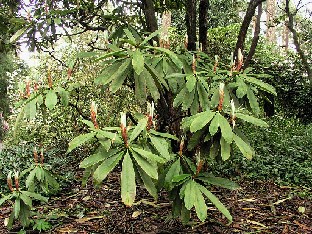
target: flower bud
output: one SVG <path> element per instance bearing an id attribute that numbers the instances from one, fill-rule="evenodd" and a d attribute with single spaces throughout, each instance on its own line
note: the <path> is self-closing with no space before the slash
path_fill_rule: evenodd
<path id="1" fill-rule="evenodd" d="M 16 190 L 19 191 L 19 174 L 17 170 L 14 175 L 15 183 Z"/>
<path id="2" fill-rule="evenodd" d="M 7 177 L 7 184 L 11 192 L 15 191 L 14 190 L 12 184 L 12 179 L 11 178 L 12 172 L 10 171 Z"/>
<path id="3" fill-rule="evenodd" d="M 222 83 L 220 83 L 219 88 L 219 98 L 218 111 L 221 111 L 223 106 L 224 98 L 224 89 L 225 85 L 222 81 Z"/>

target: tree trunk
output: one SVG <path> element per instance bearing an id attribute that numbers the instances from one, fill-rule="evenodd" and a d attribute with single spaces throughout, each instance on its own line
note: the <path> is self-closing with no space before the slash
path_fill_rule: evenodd
<path id="1" fill-rule="evenodd" d="M 199 4 L 199 41 L 201 48 L 203 52 L 207 52 L 207 38 L 208 24 L 207 20 L 208 14 L 209 4 L 209 0 L 201 0 Z"/>
<path id="2" fill-rule="evenodd" d="M 158 30 L 158 26 L 156 17 L 155 13 L 155 9 L 154 5 L 153 0 L 142 0 L 142 10 L 143 10 L 146 23 L 146 30 L 149 32 L 153 32 L 157 30 Z M 156 37 L 152 39 L 154 39 L 158 44 L 158 38 Z"/>
<path id="3" fill-rule="evenodd" d="M 285 23 L 283 27 L 282 38 L 282 43 L 283 43 L 282 45 L 285 49 L 287 52 L 289 45 L 289 30 L 287 24 L 288 26 L 288 21 L 285 21 Z"/>
<path id="4" fill-rule="evenodd" d="M 196 40 L 197 42 L 196 33 L 196 0 L 186 0 L 186 13 L 185 17 L 187 30 L 187 49 L 190 51 L 195 51 L 196 49 Z"/>
<path id="5" fill-rule="evenodd" d="M 244 44 L 249 26 L 255 13 L 255 9 L 256 9 L 258 5 L 265 1 L 266 0 L 251 0 L 249 3 L 247 10 L 240 29 L 238 36 L 234 53 L 234 58 L 237 64 L 238 60 L 238 51 L 240 48 L 243 54 Z"/>
<path id="6" fill-rule="evenodd" d="M 276 33 L 274 20 L 276 15 L 276 0 L 267 0 L 266 16 L 267 20 L 266 18 L 267 29 L 266 36 L 269 42 L 273 43 L 274 45 L 276 42 Z"/>
<path id="7" fill-rule="evenodd" d="M 307 73 L 309 81 L 310 81 L 310 85 L 312 85 L 312 71 L 307 59 L 300 45 L 298 36 L 297 32 L 294 27 L 294 14 L 290 12 L 289 5 L 289 0 L 286 0 L 286 3 L 285 10 L 288 17 L 288 25 L 287 25 L 290 32 L 292 32 L 293 36 L 294 43 L 297 51 L 302 61 L 304 67 Z"/>
<path id="8" fill-rule="evenodd" d="M 163 13 L 162 20 L 162 27 L 161 25 L 162 31 L 160 37 L 160 47 L 168 49 L 170 48 L 169 32 L 169 28 L 171 25 L 171 13 L 170 11 L 166 11 Z"/>
<path id="9" fill-rule="evenodd" d="M 255 53 L 256 48 L 258 43 L 260 31 L 260 23 L 262 12 L 262 3 L 260 3 L 258 7 L 258 13 L 256 19 L 254 31 L 254 34 L 251 46 L 247 57 L 244 64 L 244 68 L 246 68 L 248 67 L 250 62 L 252 58 Z"/>

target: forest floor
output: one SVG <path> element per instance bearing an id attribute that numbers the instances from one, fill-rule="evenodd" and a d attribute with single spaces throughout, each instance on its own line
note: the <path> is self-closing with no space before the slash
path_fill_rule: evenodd
<path id="1" fill-rule="evenodd" d="M 100 188 L 95 188 L 90 184 L 83 188 L 77 184 L 68 191 L 64 191 L 61 196 L 51 198 L 48 204 L 38 208 L 38 219 L 47 219 L 52 226 L 50 230 L 42 233 L 138 233 L 165 233 L 223 233 L 264 233 L 285 234 L 289 233 L 304 234 L 312 233 L 312 206 L 311 191 L 299 188 L 278 186 L 272 182 L 250 181 L 240 182 L 241 189 L 233 191 L 216 188 L 212 190 L 229 209 L 233 217 L 233 222 L 229 225 L 227 219 L 210 204 L 208 219 L 204 222 L 197 221 L 195 212 L 191 213 L 194 221 L 188 225 L 182 225 L 180 221 L 170 218 L 170 204 L 165 194 L 160 194 L 157 203 L 142 189 L 138 188 L 136 202 L 131 208 L 125 206 L 121 203 L 119 185 L 119 175 L 112 172 Z M 17 231 L 9 232 L 3 224 L 4 219 L 9 216 L 11 209 L 3 207 L 0 211 L 0 233 L 17 233 Z M 26 233 L 38 233 L 33 230 Z M 19 230 L 17 225 L 14 230 Z"/>

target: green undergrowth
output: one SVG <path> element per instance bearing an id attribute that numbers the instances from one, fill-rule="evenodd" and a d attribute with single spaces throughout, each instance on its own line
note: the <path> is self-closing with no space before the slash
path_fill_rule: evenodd
<path id="1" fill-rule="evenodd" d="M 272 180 L 281 185 L 292 185 L 312 188 L 312 124 L 306 125 L 302 123 L 297 119 L 285 118 L 279 116 L 275 116 L 267 120 L 270 128 L 257 128 L 250 125 L 246 125 L 244 131 L 255 151 L 255 155 L 252 160 L 248 160 L 242 156 L 238 149 L 234 149 L 232 159 L 225 162 L 217 162 L 212 164 L 211 169 L 218 175 L 240 179 Z"/>

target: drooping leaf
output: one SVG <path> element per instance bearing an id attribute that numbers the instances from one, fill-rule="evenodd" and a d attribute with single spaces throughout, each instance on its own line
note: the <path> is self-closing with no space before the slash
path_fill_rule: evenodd
<path id="1" fill-rule="evenodd" d="M 64 106 L 68 106 L 69 102 L 69 92 L 65 90 L 63 90 L 59 92 L 61 102 Z"/>
<path id="2" fill-rule="evenodd" d="M 162 32 L 162 28 L 159 29 L 153 32 L 147 37 L 145 38 L 143 42 L 142 41 L 140 45 L 143 46 L 144 45 L 153 38 L 155 37 Z"/>
<path id="3" fill-rule="evenodd" d="M 125 28 L 127 29 L 124 29 L 124 31 L 130 41 L 132 45 L 135 45 L 136 43 L 136 39 L 135 38 L 129 29 Z"/>
<path id="4" fill-rule="evenodd" d="M 127 206 L 132 206 L 133 202 L 134 202 L 136 194 L 136 190 L 135 173 L 133 166 L 133 163 L 128 152 L 127 152 L 123 159 L 121 177 L 121 192 L 122 202 Z"/>
<path id="5" fill-rule="evenodd" d="M 157 179 L 158 179 L 158 176 L 157 167 L 156 167 L 149 162 L 144 158 L 135 152 L 133 150 L 132 155 L 133 157 L 137 163 L 146 174 L 152 178 Z"/>
<path id="6" fill-rule="evenodd" d="M 160 51 L 168 55 L 168 56 L 172 61 L 178 68 L 182 69 L 183 65 L 182 61 L 181 61 L 175 53 L 170 50 L 163 48 L 159 47 L 155 47 L 147 46 L 147 48 L 148 48 Z"/>
<path id="7" fill-rule="evenodd" d="M 109 158 L 117 154 L 120 150 L 121 149 L 111 149 L 113 150 L 106 151 L 102 150 L 86 158 L 80 163 L 79 167 L 82 168 L 87 168 L 100 162 L 105 159 Z"/>
<path id="8" fill-rule="evenodd" d="M 201 191 L 197 183 L 194 182 L 194 189 L 193 193 L 195 194 L 195 198 L 194 205 L 198 219 L 199 218 L 203 223 L 207 217 L 207 209 L 208 209 Z"/>
<path id="9" fill-rule="evenodd" d="M 203 176 L 198 177 L 198 179 L 206 183 L 218 186 L 232 190 L 234 190 L 240 188 L 240 186 L 236 183 L 228 179 L 220 177 L 216 177 L 211 174 L 206 174 Z"/>
<path id="10" fill-rule="evenodd" d="M 120 89 L 126 78 L 129 71 L 131 60 L 132 59 L 126 59 L 118 69 L 112 76 L 112 82 L 110 88 L 110 90 L 114 93 L 118 90 Z"/>
<path id="11" fill-rule="evenodd" d="M 220 140 L 221 152 L 221 156 L 223 161 L 228 160 L 230 157 L 231 147 L 229 143 L 225 141 L 223 137 L 222 136 Z"/>
<path id="12" fill-rule="evenodd" d="M 207 197 L 216 207 L 231 223 L 232 221 L 232 217 L 230 213 L 226 207 L 222 204 L 218 198 L 204 187 L 203 186 L 198 184 L 198 186 L 201 192 L 207 196 Z"/>
<path id="13" fill-rule="evenodd" d="M 145 102 L 146 100 L 147 95 L 146 92 L 146 80 L 144 75 L 140 74 L 140 76 L 139 76 L 135 73 L 134 72 L 135 88 L 135 95 L 136 99 L 142 102 Z"/>
<path id="14" fill-rule="evenodd" d="M 122 62 L 120 61 L 115 61 L 115 62 L 108 66 L 103 69 L 101 73 L 95 80 L 95 84 L 100 84 L 105 85 L 111 82 L 117 75 L 117 73 L 115 77 L 114 75 L 118 70 L 122 64 Z"/>
<path id="15" fill-rule="evenodd" d="M 180 162 L 180 158 L 178 158 L 170 167 L 166 175 L 165 180 L 165 188 L 169 190 L 169 191 L 173 188 L 172 185 L 172 180 L 174 177 L 175 176 L 180 174 L 181 169 Z"/>
<path id="16" fill-rule="evenodd" d="M 251 123 L 258 126 L 263 127 L 268 127 L 268 124 L 264 121 L 262 120 L 249 115 L 247 115 L 240 113 L 236 113 L 236 117 L 240 119 L 244 119 L 243 120 Z"/>
<path id="17" fill-rule="evenodd" d="M 146 68 L 144 68 L 142 73 L 140 74 L 143 76 L 145 76 L 146 86 L 148 89 L 151 95 L 155 101 L 159 99 L 160 97 L 159 91 L 157 86 L 156 85 L 154 80 L 150 73 L 148 72 Z"/>
<path id="18" fill-rule="evenodd" d="M 241 76 L 248 82 L 258 87 L 263 90 L 272 94 L 276 96 L 277 94 L 274 87 L 273 86 L 262 81 L 256 78 L 242 74 Z"/>
<path id="19" fill-rule="evenodd" d="M 155 185 L 150 176 L 146 173 L 140 168 L 138 168 L 139 173 L 143 182 L 145 187 L 150 194 L 151 195 L 153 196 L 155 200 L 158 198 L 157 189 Z"/>
<path id="20" fill-rule="evenodd" d="M 99 183 L 103 181 L 107 176 L 116 166 L 124 155 L 124 152 L 121 152 L 104 160 L 98 167 L 95 171 L 93 176 L 97 183 Z"/>
<path id="21" fill-rule="evenodd" d="M 25 204 L 26 205 L 31 208 L 32 206 L 32 199 L 28 196 L 27 196 L 23 193 L 21 193 L 20 196 L 21 199 Z"/>
<path id="22" fill-rule="evenodd" d="M 191 180 L 186 184 L 184 194 L 184 199 L 185 207 L 189 210 L 193 207 L 195 202 L 196 196 L 196 194 L 194 193 L 196 185 L 196 183 L 192 180 Z"/>
<path id="23" fill-rule="evenodd" d="M 150 132 L 152 134 L 157 136 L 161 136 L 161 137 L 170 139 L 178 141 L 177 140 L 179 139 L 173 135 L 172 135 L 168 133 L 164 133 L 155 131 L 156 130 L 151 129 Z"/>
<path id="24" fill-rule="evenodd" d="M 219 127 L 221 128 L 222 137 L 230 144 L 232 142 L 233 138 L 233 134 L 232 129 L 229 123 L 226 118 L 219 113 L 216 113 L 214 117 L 211 122 L 210 126 L 209 127 L 209 131 L 212 137 L 217 132 Z"/>
<path id="25" fill-rule="evenodd" d="M 16 220 L 19 216 L 20 212 L 20 205 L 21 201 L 19 197 L 17 198 L 16 199 L 14 205 L 14 214 Z"/>
<path id="26" fill-rule="evenodd" d="M 174 107 L 178 107 L 181 103 L 182 104 L 186 97 L 189 93 L 190 92 L 188 92 L 186 87 L 184 87 L 177 95 L 174 100 L 173 105 Z"/>
<path id="27" fill-rule="evenodd" d="M 21 192 L 24 193 L 26 196 L 31 197 L 39 201 L 42 201 L 46 203 L 48 202 L 48 198 L 45 197 L 37 193 L 26 191 Z"/>
<path id="28" fill-rule="evenodd" d="M 163 138 L 150 135 L 150 139 L 152 144 L 155 148 L 160 154 L 163 157 L 167 160 L 171 159 L 170 158 L 170 155 L 168 149 L 168 145 L 167 141 Z"/>
<path id="29" fill-rule="evenodd" d="M 132 149 L 140 155 L 149 160 L 154 161 L 160 163 L 165 163 L 166 161 L 165 159 L 155 154 L 153 154 L 153 153 L 140 148 L 135 147 L 131 147 L 131 149 Z"/>
<path id="30" fill-rule="evenodd" d="M 208 93 L 202 84 L 202 82 L 197 82 L 197 86 L 199 101 L 201 106 L 204 111 L 206 111 L 208 108 L 209 110 Z"/>
<path id="31" fill-rule="evenodd" d="M 36 99 L 35 99 L 33 100 L 32 100 L 28 103 L 25 105 L 25 114 L 27 119 L 31 120 L 35 118 L 37 110 L 36 101 Z"/>
<path id="32" fill-rule="evenodd" d="M 190 93 L 191 92 L 194 90 L 196 83 L 196 78 L 192 73 L 190 76 L 189 74 L 186 78 L 187 82 L 186 83 L 186 87 Z"/>
<path id="33" fill-rule="evenodd" d="M 142 53 L 137 48 L 133 54 L 132 60 L 132 64 L 133 68 L 137 75 L 140 75 L 142 72 L 144 68 L 144 57 Z"/>
<path id="34" fill-rule="evenodd" d="M 57 103 L 58 99 L 57 101 L 57 96 L 55 92 L 53 90 L 49 90 L 51 91 L 48 91 L 47 96 L 46 94 L 45 104 L 48 109 L 51 110 L 54 108 Z"/>
<path id="35" fill-rule="evenodd" d="M 216 112 L 211 112 L 210 110 L 199 113 L 200 114 L 194 115 L 196 116 L 192 122 L 190 126 L 190 130 L 191 132 L 195 132 L 201 129 L 207 125 L 211 120 L 214 117 L 215 113 Z"/>
<path id="36" fill-rule="evenodd" d="M 236 144 L 237 145 L 239 149 L 242 153 L 247 159 L 251 159 L 253 155 L 253 151 L 249 145 L 241 139 L 238 135 L 234 134 L 234 138 L 233 139 Z"/>
<path id="37" fill-rule="evenodd" d="M 247 97 L 249 101 L 250 106 L 253 112 L 257 115 L 259 115 L 260 111 L 259 102 L 258 104 L 257 98 L 251 88 L 249 87 L 247 90 Z"/>
<path id="38" fill-rule="evenodd" d="M 69 145 L 68 149 L 66 153 L 67 154 L 73 150 L 74 149 L 80 146 L 93 138 L 96 134 L 95 132 L 90 132 L 92 133 L 83 134 L 76 137 L 69 143 Z"/>

